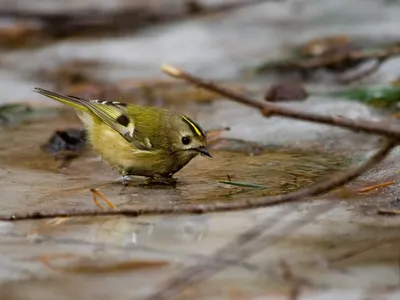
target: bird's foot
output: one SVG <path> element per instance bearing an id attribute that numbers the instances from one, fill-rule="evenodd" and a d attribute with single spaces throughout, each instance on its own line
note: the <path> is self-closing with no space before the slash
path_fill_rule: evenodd
<path id="1" fill-rule="evenodd" d="M 116 180 L 116 181 L 126 186 L 131 182 L 133 181 L 133 177 L 129 175 L 124 175 L 120 177 Z"/>
<path id="2" fill-rule="evenodd" d="M 152 177 L 147 180 L 147 184 L 152 185 L 165 185 L 172 186 L 176 185 L 178 181 L 177 179 L 172 177 L 155 176 L 153 177 Z"/>

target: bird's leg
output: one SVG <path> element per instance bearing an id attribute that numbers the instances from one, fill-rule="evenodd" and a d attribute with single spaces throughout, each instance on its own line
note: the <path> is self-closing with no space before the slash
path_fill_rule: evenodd
<path id="1" fill-rule="evenodd" d="M 118 182 L 126 186 L 130 183 L 129 182 L 133 181 L 133 176 L 131 175 L 129 175 L 129 170 L 121 166 L 114 166 L 113 169 L 121 175 L 120 177 L 116 179 L 116 182 Z"/>

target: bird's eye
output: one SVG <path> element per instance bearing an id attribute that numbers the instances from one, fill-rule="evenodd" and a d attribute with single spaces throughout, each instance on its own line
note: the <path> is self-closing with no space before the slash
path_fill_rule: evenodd
<path id="1" fill-rule="evenodd" d="M 181 140 L 184 145 L 186 145 L 190 144 L 191 140 L 191 138 L 187 136 L 183 136 Z"/>

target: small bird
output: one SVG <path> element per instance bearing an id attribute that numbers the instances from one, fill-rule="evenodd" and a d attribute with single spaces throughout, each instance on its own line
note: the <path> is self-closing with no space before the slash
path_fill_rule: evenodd
<path id="1" fill-rule="evenodd" d="M 60 94 L 40 88 L 35 88 L 33 91 L 75 108 L 78 116 L 83 123 L 87 132 L 88 139 L 94 149 L 101 155 L 103 160 L 121 175 L 120 181 L 124 183 L 131 180 L 131 176 L 143 176 L 162 181 L 171 180 L 173 175 L 179 171 L 195 157 L 199 154 L 212 157 L 206 147 L 206 136 L 201 127 L 188 117 L 170 110 L 153 107 L 143 106 L 113 101 L 89 100 L 73 96 Z"/>

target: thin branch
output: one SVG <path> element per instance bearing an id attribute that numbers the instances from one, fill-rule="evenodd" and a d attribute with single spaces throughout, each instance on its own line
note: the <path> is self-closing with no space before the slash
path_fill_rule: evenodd
<path id="1" fill-rule="evenodd" d="M 361 188 L 357 190 L 357 193 L 361 194 L 370 192 L 371 191 L 390 186 L 396 183 L 396 181 L 385 181 L 387 182 L 383 182 L 371 185 Z"/>
<path id="2" fill-rule="evenodd" d="M 208 204 L 166 205 L 155 206 L 151 207 L 118 209 L 107 210 L 89 209 L 76 209 L 45 212 L 47 211 L 39 211 L 22 214 L 15 214 L 0 217 L 0 221 L 10 221 L 64 217 L 89 216 L 101 216 L 122 215 L 131 217 L 135 217 L 143 215 L 178 214 L 200 214 L 212 212 L 232 211 L 271 206 L 299 201 L 306 198 L 322 194 L 339 187 L 353 180 L 372 167 L 376 164 L 383 160 L 386 156 L 397 143 L 388 140 L 383 147 L 374 155 L 360 166 L 350 170 L 339 176 L 337 176 L 325 181 L 318 182 L 313 185 L 292 193 L 265 197 L 261 197 L 226 203 L 222 202 L 217 202 Z"/>
<path id="3" fill-rule="evenodd" d="M 167 74 L 175 78 L 182 79 L 189 82 L 194 85 L 201 87 L 219 94 L 228 98 L 229 99 L 248 106 L 259 109 L 264 116 L 281 116 L 301 120 L 325 124 L 349 129 L 355 131 L 368 133 L 377 135 L 381 135 L 400 141 L 400 130 L 399 126 L 393 126 L 386 124 L 361 120 L 354 120 L 333 116 L 327 116 L 304 112 L 268 102 L 262 102 L 243 95 L 232 90 L 225 88 L 214 83 L 189 74 L 169 65 L 163 65 L 162 70 Z"/>

